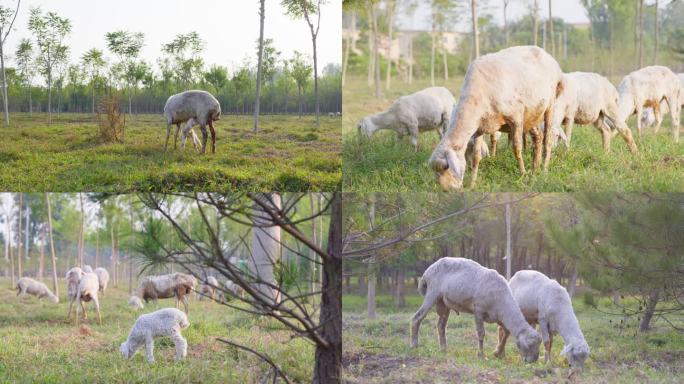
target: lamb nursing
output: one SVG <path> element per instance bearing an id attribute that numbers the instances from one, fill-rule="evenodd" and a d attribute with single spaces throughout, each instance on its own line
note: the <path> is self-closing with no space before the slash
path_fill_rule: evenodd
<path id="1" fill-rule="evenodd" d="M 410 135 L 412 144 L 417 151 L 418 143 L 418 137 L 421 132 L 436 130 L 441 138 L 448 124 L 455 101 L 453 96 L 449 90 L 443 87 L 430 87 L 409 95 L 403 96 L 396 100 L 388 110 L 362 119 L 358 125 L 359 136 L 369 138 L 379 129 L 388 129 L 397 132 L 400 138 L 406 135 Z"/>
<path id="2" fill-rule="evenodd" d="M 183 130 L 183 143 L 187 133 L 195 122 L 200 125 L 200 129 L 202 133 L 202 146 L 201 153 L 205 153 L 208 136 L 206 129 L 207 124 L 209 126 L 212 138 L 212 153 L 215 153 L 215 130 L 213 126 L 213 121 L 220 120 L 221 110 L 220 104 L 216 98 L 208 92 L 200 90 L 191 90 L 170 96 L 164 107 L 164 116 L 167 122 L 167 126 L 166 139 L 164 149 L 167 149 L 172 124 L 175 124 L 177 128 L 174 136 L 174 149 L 176 146 L 177 138 L 181 123 L 194 119 L 193 122 L 188 124 Z"/>
<path id="3" fill-rule="evenodd" d="M 560 355 L 566 355 L 572 368 L 582 368 L 585 360 L 589 354 L 589 349 L 573 310 L 572 303 L 568 294 L 564 287 L 538 271 L 524 270 L 516 273 L 511 279 L 509 285 L 515 299 L 527 322 L 531 324 L 539 324 L 542 338 L 545 348 L 545 362 L 549 361 L 554 334 L 560 334 L 566 344 Z M 502 356 L 505 352 L 505 346 L 509 333 L 505 328 L 499 327 L 499 343 L 497 347 L 496 356 Z"/>
<path id="4" fill-rule="evenodd" d="M 557 61 L 542 49 L 534 46 L 521 46 L 504 49 L 498 52 L 482 56 L 471 64 L 465 76 L 465 80 L 456 109 L 457 118 L 449 123 L 447 132 L 433 152 L 428 165 L 436 172 L 439 182 L 444 190 L 457 190 L 462 188 L 466 165 L 465 151 L 470 137 L 476 137 L 472 168 L 471 183 L 476 181 L 479 164 L 483 134 L 493 134 L 498 131 L 507 131 L 512 141 L 512 148 L 521 173 L 525 172 L 522 150 L 523 134 L 528 133 L 533 135 L 534 148 L 533 169 L 538 168 L 541 162 L 542 141 L 544 145 L 544 169 L 548 168 L 551 152 L 550 135 L 544 135 L 538 128 L 543 121 L 546 128 L 552 126 L 554 101 L 563 91 L 562 71 Z"/>
<path id="5" fill-rule="evenodd" d="M 485 331 L 484 322 L 496 323 L 513 333 L 523 359 L 527 362 L 533 362 L 538 359 L 541 337 L 525 320 L 505 279 L 494 270 L 483 267 L 476 262 L 468 259 L 446 257 L 434 262 L 424 273 L 418 285 L 419 293 L 424 296 L 424 302 L 412 318 L 411 329 L 411 346 L 416 347 L 418 343 L 418 332 L 421 323 L 431 308 L 435 305 L 439 318 L 437 325 L 439 343 L 442 348 L 446 348 L 446 339 L 445 332 L 450 311 L 473 313 L 476 323 L 479 345 L 478 356 L 484 357 L 483 344 Z"/>

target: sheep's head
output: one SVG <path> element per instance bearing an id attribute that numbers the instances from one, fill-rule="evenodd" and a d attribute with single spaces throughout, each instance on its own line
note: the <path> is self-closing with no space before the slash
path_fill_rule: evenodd
<path id="1" fill-rule="evenodd" d="M 359 137 L 366 138 L 364 139 L 369 139 L 372 135 L 377 129 L 375 125 L 371 121 L 370 117 L 365 117 L 367 118 L 364 118 L 358 123 L 357 128 Z"/>
<path id="2" fill-rule="evenodd" d="M 120 351 L 122 355 L 125 359 L 128 359 L 132 357 L 135 352 L 136 351 L 131 350 L 130 346 L 128 342 L 125 342 L 120 345 Z"/>
<path id="3" fill-rule="evenodd" d="M 49 293 L 48 296 L 48 300 L 52 301 L 51 302 L 56 304 L 59 303 L 59 298 L 55 295 L 51 293 Z"/>
<path id="4" fill-rule="evenodd" d="M 537 362 L 539 355 L 539 346 L 542 340 L 538 332 L 531 328 L 527 328 L 521 333 L 517 337 L 516 343 L 519 350 L 525 362 L 528 363 Z"/>
<path id="5" fill-rule="evenodd" d="M 135 309 L 142 309 L 145 307 L 144 306 L 141 299 L 137 296 L 131 296 L 128 301 L 129 306 L 133 307 Z"/>
<path id="6" fill-rule="evenodd" d="M 464 151 L 458 151 L 453 147 L 442 141 L 433 152 L 429 161 L 429 166 L 436 174 L 443 191 L 458 190 L 462 189 L 466 165 L 466 160 Z"/>
<path id="7" fill-rule="evenodd" d="M 569 363 L 572 368 L 580 370 L 584 367 L 584 362 L 589 355 L 590 352 L 589 347 L 585 341 L 580 341 L 578 342 L 571 342 L 565 345 L 564 349 L 560 353 L 561 356 L 566 355 Z"/>

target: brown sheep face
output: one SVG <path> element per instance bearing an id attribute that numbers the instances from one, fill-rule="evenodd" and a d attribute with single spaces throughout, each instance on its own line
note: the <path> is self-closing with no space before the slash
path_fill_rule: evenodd
<path id="1" fill-rule="evenodd" d="M 448 147 L 441 143 L 433 153 L 429 162 L 429 165 L 436 174 L 439 184 L 444 191 L 454 191 L 461 190 L 463 186 L 463 181 L 466 165 L 465 154 L 461 151 L 457 151 L 453 148 Z"/>

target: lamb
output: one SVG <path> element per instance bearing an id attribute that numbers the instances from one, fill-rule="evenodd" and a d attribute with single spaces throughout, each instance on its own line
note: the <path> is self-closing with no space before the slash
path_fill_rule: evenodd
<path id="1" fill-rule="evenodd" d="M 514 334 L 521 354 L 526 362 L 533 362 L 538 359 L 541 337 L 525 320 L 505 279 L 494 270 L 483 267 L 476 262 L 468 259 L 446 257 L 438 260 L 425 270 L 419 283 L 418 290 L 424 297 L 424 302 L 412 318 L 411 329 L 411 347 L 417 347 L 419 326 L 431 308 L 435 305 L 439 318 L 437 325 L 439 343 L 442 350 L 446 348 L 445 332 L 450 310 L 474 314 L 477 329 L 479 344 L 478 356 L 484 358 L 483 345 L 485 331 L 484 322 L 497 323 Z"/>
<path id="2" fill-rule="evenodd" d="M 83 266 L 82 270 L 86 273 L 93 273 L 93 270 L 91 266 L 87 265 Z"/>
<path id="3" fill-rule="evenodd" d="M 157 311 L 139 316 L 132 328 L 127 339 L 120 347 L 120 352 L 125 359 L 130 359 L 144 343 L 146 347 L 146 357 L 149 362 L 154 362 L 154 337 L 169 336 L 174 342 L 176 353 L 176 360 L 183 359 L 187 354 L 187 341 L 182 335 L 180 331 L 189 327 L 189 322 L 186 314 L 179 310 L 174 308 L 165 308 Z"/>
<path id="4" fill-rule="evenodd" d="M 88 302 L 92 300 L 95 306 L 99 325 L 102 324 L 98 297 L 99 285 L 98 276 L 94 273 L 84 273 L 79 282 L 75 300 L 79 302 L 80 306 L 84 314 L 84 319 L 87 319 L 87 313 L 85 309 L 84 302 Z M 77 305 L 76 312 L 76 323 L 78 326 L 79 318 L 79 308 Z"/>
<path id="5" fill-rule="evenodd" d="M 650 127 L 655 125 L 656 121 L 654 113 L 652 108 L 645 108 L 643 112 L 643 116 L 641 120 L 642 122 L 642 127 Z M 666 114 L 669 110 L 665 102 L 661 102 L 660 108 L 662 113 Z M 684 88 L 684 73 L 678 73 L 677 76 L 679 79 L 683 90 Z M 684 106 L 684 91 L 680 95 L 680 106 Z"/>
<path id="6" fill-rule="evenodd" d="M 201 142 L 195 133 L 193 129 L 194 126 L 200 124 L 194 118 L 190 118 L 187 122 L 185 126 L 182 131 L 181 140 L 181 148 L 184 149 L 187 138 L 187 133 L 190 132 L 191 134 L 192 144 L 194 149 L 201 148 Z"/>
<path id="7" fill-rule="evenodd" d="M 47 297 L 51 302 L 55 303 L 59 303 L 59 298 L 53 294 L 49 288 L 43 283 L 28 277 L 23 277 L 18 280 L 16 285 L 17 291 L 17 296 L 29 294 L 37 296 L 39 300 L 44 297 Z"/>
<path id="8" fill-rule="evenodd" d="M 141 299 L 147 303 L 151 298 L 156 304 L 158 298 L 167 298 L 176 297 L 176 309 L 182 300 L 185 311 L 188 314 L 188 304 L 187 297 L 197 284 L 197 280 L 194 276 L 182 273 L 173 273 L 171 274 L 156 276 L 148 276 L 143 278 L 136 294 L 129 299 L 129 305 L 140 308 L 142 308 L 142 303 Z"/>
<path id="9" fill-rule="evenodd" d="M 636 153 L 637 149 L 628 126 L 618 118 L 618 108 L 619 96 L 617 90 L 609 80 L 599 74 L 583 72 L 571 72 L 563 75 L 565 82 L 565 89 L 555 102 L 554 109 L 553 128 L 559 132 L 561 123 L 564 127 L 568 148 L 572 135 L 573 123 L 581 125 L 593 124 L 602 135 L 603 148 L 606 152 L 610 151 L 610 141 L 615 131 L 621 134 L 631 151 Z"/>
<path id="10" fill-rule="evenodd" d="M 553 107 L 556 99 L 563 91 L 564 84 L 560 67 L 556 60 L 542 49 L 535 46 L 519 46 L 505 49 L 498 52 L 482 56 L 473 62 L 468 69 L 456 109 L 458 118 L 454 121 L 449 121 L 448 130 L 432 154 L 428 164 L 435 172 L 443 190 L 457 190 L 462 188 L 466 165 L 465 153 L 469 139 L 475 135 L 477 149 L 482 144 L 482 134 L 492 134 L 498 131 L 508 132 L 513 144 L 512 148 L 521 173 L 526 173 L 522 155 L 522 141 L 525 133 L 529 133 L 533 136 L 534 148 L 533 169 L 537 169 L 541 162 L 542 141 L 544 146 L 544 170 L 548 169 L 551 152 L 550 135 L 546 135 L 538 128 L 543 121 L 546 127 L 552 127 Z M 473 155 L 471 184 L 476 183 L 481 151 L 475 150 Z"/>
<path id="11" fill-rule="evenodd" d="M 164 116 L 167 122 L 167 128 L 166 139 L 164 148 L 167 149 L 172 124 L 176 124 L 177 128 L 174 137 L 174 149 L 176 146 L 177 138 L 180 128 L 180 124 L 194 118 L 199 125 L 203 136 L 201 153 L 205 153 L 208 135 L 207 137 L 206 125 L 210 128 L 212 139 L 212 153 L 215 153 L 215 131 L 213 125 L 213 121 L 220 120 L 221 110 L 220 104 L 216 98 L 208 92 L 200 90 L 191 90 L 170 96 L 164 107 Z M 183 141 L 188 129 L 183 130 Z"/>
<path id="12" fill-rule="evenodd" d="M 632 115 L 636 113 L 638 135 L 641 135 L 642 125 L 642 115 L 644 106 L 653 108 L 656 122 L 655 132 L 659 130 L 662 119 L 660 108 L 660 103 L 665 100 L 670 110 L 672 131 L 675 143 L 679 141 L 680 106 L 679 101 L 683 91 L 682 86 L 677 76 L 669 68 L 661 66 L 649 66 L 628 74 L 621 82 L 617 88 L 620 96 L 619 105 L 619 120 L 624 122 Z"/>
<path id="13" fill-rule="evenodd" d="M 205 295 L 209 296 L 213 301 L 216 295 L 217 287 L 219 287 L 219 284 L 216 278 L 212 276 L 208 276 L 205 283 L 201 284 L 200 290 L 197 294 L 198 299 L 201 300 Z"/>
<path id="14" fill-rule="evenodd" d="M 531 324 L 539 324 L 545 348 L 545 362 L 548 363 L 554 334 L 559 333 L 566 344 L 560 355 L 566 355 L 572 368 L 581 369 L 589 353 L 589 348 L 581 330 L 577 319 L 573 311 L 572 303 L 568 294 L 564 287 L 538 271 L 528 270 L 518 271 L 511 279 L 509 285 L 515 299 L 526 320 Z M 499 343 L 497 347 L 497 355 L 502 356 L 505 351 L 505 346 L 508 335 L 508 330 L 499 327 Z"/>
<path id="15" fill-rule="evenodd" d="M 76 300 L 79 284 L 82 277 L 85 273 L 80 267 L 74 267 L 67 271 L 66 275 L 67 287 L 67 297 L 70 303 L 68 311 L 67 318 L 69 318 L 71 313 L 73 304 Z"/>
<path id="16" fill-rule="evenodd" d="M 443 87 L 431 87 L 406 96 L 403 96 L 396 100 L 388 110 L 362 119 L 357 126 L 360 136 L 370 138 L 375 131 L 382 129 L 390 129 L 396 131 L 401 139 L 405 134 L 411 135 L 411 142 L 416 151 L 418 147 L 418 133 L 436 129 L 441 138 L 448 124 L 448 120 L 451 115 L 455 100 L 450 91 Z"/>
<path id="17" fill-rule="evenodd" d="M 100 267 L 95 269 L 94 273 L 97 275 L 99 283 L 99 291 L 100 293 L 101 291 L 103 298 L 108 284 L 109 279 L 109 275 L 106 269 Z"/>

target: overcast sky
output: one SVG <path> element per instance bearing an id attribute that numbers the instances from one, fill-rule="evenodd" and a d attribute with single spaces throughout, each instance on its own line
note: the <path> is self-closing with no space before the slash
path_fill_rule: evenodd
<path id="1" fill-rule="evenodd" d="M 552 3 L 554 18 L 558 17 L 569 23 L 583 23 L 588 21 L 585 11 L 579 0 L 556 0 Z M 424 29 L 429 28 L 430 22 L 429 18 L 430 14 L 428 4 L 424 2 L 410 19 L 404 18 L 400 19 L 401 27 L 409 29 Z M 529 12 L 529 4 L 533 1 L 529 0 L 512 0 L 507 10 L 507 15 L 510 20 L 514 20 Z M 503 25 L 503 21 L 502 0 L 490 0 L 486 2 L 482 11 L 487 13 L 493 15 L 496 23 Z M 459 23 L 453 30 L 464 31 L 470 29 L 470 9 L 464 6 Z M 548 1 L 541 0 L 540 3 L 540 15 L 544 18 L 548 18 Z"/>
<path id="2" fill-rule="evenodd" d="M 124 29 L 145 34 L 145 45 L 141 57 L 156 66 L 157 59 L 161 56 L 161 46 L 173 39 L 176 34 L 197 31 L 206 43 L 204 58 L 206 64 L 219 64 L 234 69 L 247 57 L 254 61 L 256 56 L 255 45 L 259 35 L 258 2 L 253 0 L 119 0 L 112 1 L 92 0 L 23 0 L 15 25 L 15 29 L 8 38 L 5 50 L 12 64 L 18 41 L 23 37 L 30 37 L 27 25 L 30 7 L 40 6 L 45 11 L 54 11 L 72 22 L 72 32 L 66 41 L 71 49 L 71 62 L 77 61 L 85 51 L 95 47 L 106 51 L 105 32 Z M 265 38 L 273 38 L 277 49 L 282 52 L 282 57 L 289 58 L 295 50 L 312 55 L 312 46 L 309 28 L 304 20 L 295 20 L 285 14 L 279 0 L 267 0 L 266 8 Z M 323 68 L 327 63 L 341 63 L 341 0 L 330 0 L 323 7 L 318 45 L 319 68 Z M 8 6 L 17 2 L 13 0 L 0 0 L 0 4 Z M 112 54 L 105 52 L 112 62 L 116 60 Z"/>

